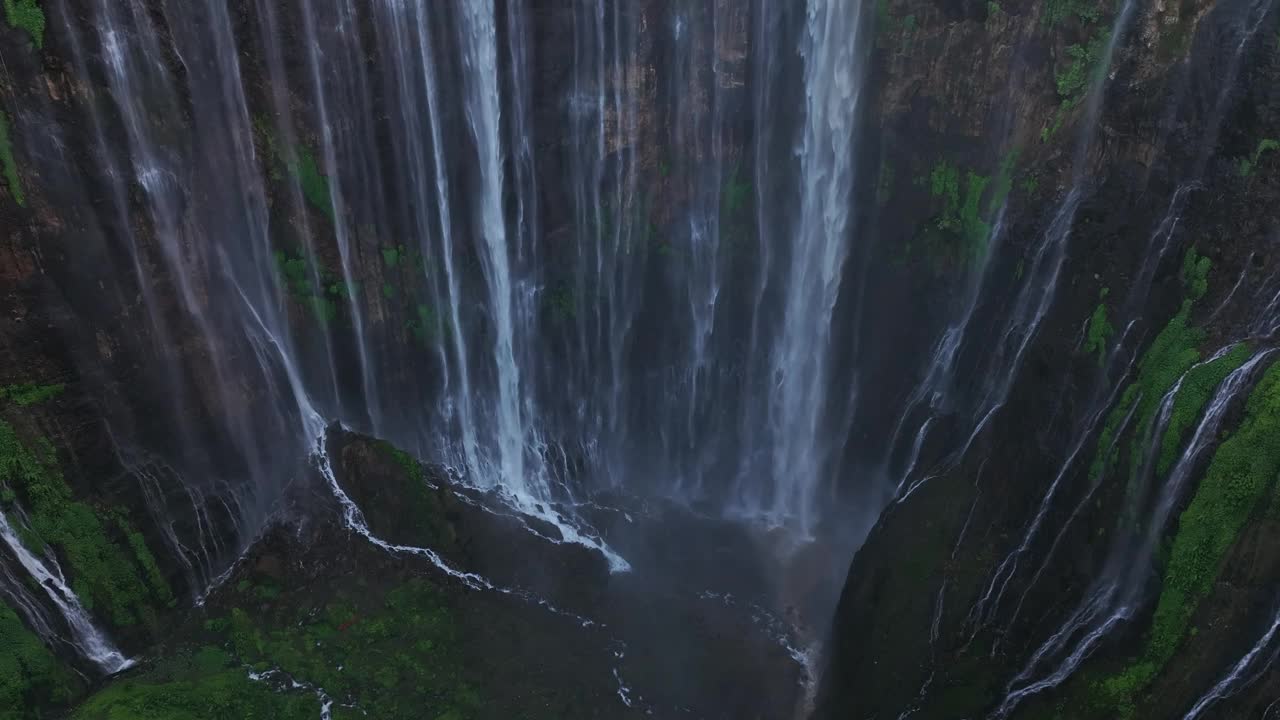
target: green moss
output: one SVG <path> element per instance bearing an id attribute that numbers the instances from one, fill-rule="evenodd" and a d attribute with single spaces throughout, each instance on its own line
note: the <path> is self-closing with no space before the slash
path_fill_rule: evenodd
<path id="1" fill-rule="evenodd" d="M 1131 465 L 1130 494 L 1135 489 L 1142 462 L 1141 443 L 1147 442 L 1161 400 L 1183 374 L 1200 359 L 1199 345 L 1203 340 L 1205 331 L 1188 325 L 1192 305 L 1203 296 L 1207 288 L 1207 275 L 1210 266 L 1208 258 L 1199 257 L 1192 248 L 1185 257 L 1182 269 L 1182 278 L 1187 294 L 1179 311 L 1156 337 L 1139 362 L 1137 378 L 1123 393 L 1120 401 L 1107 417 L 1090 470 L 1090 478 L 1096 481 L 1116 463 L 1120 450 L 1116 434 L 1122 421 L 1132 410 L 1137 421 L 1137 430 L 1132 434 L 1128 449 Z"/>
<path id="2" fill-rule="evenodd" d="M 282 692 L 268 681 L 254 681 L 229 653 L 217 647 L 203 647 L 168 660 L 143 674 L 117 681 L 95 695 L 74 712 L 73 720 L 312 720 L 320 715 L 320 702 L 314 694 L 303 689 Z"/>
<path id="3" fill-rule="evenodd" d="M 130 553 L 110 538 L 101 520 L 102 514 L 87 504 L 74 500 L 58 466 L 52 446 L 43 438 L 29 445 L 21 440 L 9 423 L 0 421 L 0 482 L 15 493 L 13 499 L 21 499 L 28 523 L 22 532 L 23 541 L 39 551 L 45 546 L 53 547 L 70 577 L 71 585 L 86 607 L 104 614 L 117 626 L 129 626 L 150 618 L 151 611 L 150 593 L 141 576 L 150 570 L 136 566 Z"/>
<path id="4" fill-rule="evenodd" d="M 399 262 L 404 253 L 403 246 L 382 248 L 381 253 L 385 265 L 389 268 L 395 268 Z"/>
<path id="5" fill-rule="evenodd" d="M 420 303 L 414 307 L 414 315 L 407 325 L 408 331 L 420 342 L 429 346 L 435 346 L 441 341 L 448 329 L 445 319 L 440 316 L 432 306 L 424 303 Z"/>
<path id="6" fill-rule="evenodd" d="M 456 624 L 442 593 L 428 581 L 415 579 L 387 593 L 382 599 L 337 598 L 291 622 L 278 622 L 236 609 L 229 618 L 229 654 L 237 661 L 261 670 L 276 669 L 321 688 L 340 703 L 354 703 L 368 718 L 435 717 L 472 717 L 482 704 L 458 656 L 460 639 Z"/>
<path id="7" fill-rule="evenodd" d="M 741 178 L 739 168 L 735 167 L 726 178 L 721 196 L 722 221 L 734 216 L 746 207 L 752 190 L 752 185 Z"/>
<path id="8" fill-rule="evenodd" d="M 377 446 L 384 454 L 403 469 L 410 480 L 417 485 L 425 481 L 425 473 L 422 463 L 410 454 L 390 443 L 385 441 L 379 441 Z"/>
<path id="9" fill-rule="evenodd" d="M 274 255 L 281 284 L 291 296 L 309 310 L 321 326 L 326 326 L 339 319 L 340 302 L 349 299 L 354 288 L 337 275 L 320 265 L 315 257 L 300 251 L 289 252 L 276 251 Z M 318 276 L 319 282 L 318 287 L 315 281 Z M 315 277 L 311 267 L 315 267 Z"/>
<path id="10" fill-rule="evenodd" d="M 1135 697 L 1154 679 L 1180 646 L 1199 602 L 1209 593 L 1225 556 L 1257 504 L 1280 473 L 1280 445 L 1273 441 L 1280 433 L 1280 365 L 1272 365 L 1250 395 L 1241 425 L 1219 446 L 1189 505 L 1179 518 L 1150 632 L 1140 658 L 1123 672 L 1100 683 L 1097 689 L 1108 701 L 1131 709 Z"/>
<path id="11" fill-rule="evenodd" d="M 1109 38 L 1109 30 L 1100 28 L 1087 43 L 1070 45 L 1065 50 L 1066 62 L 1058 64 L 1055 68 L 1055 81 L 1058 95 L 1066 107 L 1072 107 L 1079 103 L 1087 94 L 1089 88 L 1102 72 L 1106 70 L 1101 64 Z"/>
<path id="12" fill-rule="evenodd" d="M 6 184 L 15 202 L 20 206 L 26 206 L 26 201 L 14 156 L 8 117 L 4 112 L 0 110 L 0 167 Z"/>
<path id="13" fill-rule="evenodd" d="M 1240 174 L 1244 177 L 1249 177 L 1255 170 L 1264 153 L 1277 150 L 1280 150 L 1280 142 L 1275 139 L 1268 138 L 1260 141 L 1252 157 L 1239 160 Z"/>
<path id="14" fill-rule="evenodd" d="M 1074 18 L 1083 23 L 1092 23 L 1101 18 L 1101 8 L 1095 0 L 1047 0 L 1043 17 L 1043 22 L 1050 27 L 1054 26 L 1069 18 Z"/>
<path id="15" fill-rule="evenodd" d="M 278 179 L 283 175 L 287 175 L 297 183 L 305 200 L 331 220 L 336 219 L 327 177 L 321 171 L 314 154 L 310 149 L 304 146 L 282 147 L 266 118 L 258 117 L 254 123 L 264 143 L 269 164 L 269 175 L 274 179 Z"/>
<path id="16" fill-rule="evenodd" d="M 1019 149 L 1014 148 L 1004 154 L 1001 160 L 992 185 L 985 213 L 990 217 L 994 217 L 1004 205 L 1015 181 L 1013 179 L 1015 169 L 1020 153 Z"/>
<path id="17" fill-rule="evenodd" d="M 0 387 L 0 400 L 9 399 L 19 406 L 26 407 L 44 402 L 60 395 L 65 390 L 65 385 L 61 383 L 45 385 L 27 383 L 25 384 Z"/>
<path id="18" fill-rule="evenodd" d="M 0 720 L 6 720 L 42 716 L 41 709 L 66 704 L 74 692 L 79 691 L 80 681 L 63 666 L 41 640 L 29 631 L 15 612 L 7 605 L 0 603 L 0 654 Z"/>
<path id="19" fill-rule="evenodd" d="M 38 0 L 4 0 L 4 7 L 6 19 L 10 26 L 24 30 L 31 38 L 37 48 L 43 48 L 46 19 Z"/>
<path id="20" fill-rule="evenodd" d="M 1114 332 L 1114 328 L 1109 321 L 1106 305 L 1104 301 L 1100 301 L 1087 323 L 1084 350 L 1086 354 L 1096 354 L 1099 366 L 1105 362 L 1106 349 L 1110 338 Z"/>
<path id="21" fill-rule="evenodd" d="M 136 529 L 122 510 L 116 509 L 109 513 L 111 519 L 125 539 L 137 565 L 141 570 L 154 597 L 164 605 L 171 608 L 176 606 L 176 599 L 167 580 L 146 543 L 144 536 Z"/>
<path id="22" fill-rule="evenodd" d="M 1174 400 L 1169 422 L 1161 441 L 1161 447 L 1157 468 L 1159 476 L 1167 473 L 1176 459 L 1188 432 L 1192 427 L 1217 386 L 1233 371 L 1241 366 L 1250 356 L 1250 347 L 1240 343 L 1229 352 L 1211 362 L 1197 366 L 1187 372 Z"/>
<path id="23" fill-rule="evenodd" d="M 985 215 L 991 215 L 1002 205 L 1012 185 L 1011 174 L 1017 153 L 1010 153 L 1003 158 L 994 185 L 990 177 L 970 171 L 961 172 L 960 168 L 946 161 L 941 161 L 934 166 L 927 178 L 917 178 L 916 184 L 926 188 L 941 209 L 913 241 L 908 251 L 924 250 L 938 271 L 952 264 L 967 266 L 979 261 L 984 255 L 992 228 L 985 218 L 983 198 L 987 198 Z"/>
<path id="24" fill-rule="evenodd" d="M 393 492 L 402 504 L 404 515 L 417 519 L 412 531 L 418 536 L 413 539 L 413 543 L 425 545 L 447 553 L 457 542 L 457 532 L 446 512 L 444 496 L 428 485 L 425 468 L 417 458 L 385 441 L 380 441 L 377 445 L 378 450 L 403 470 L 406 481 Z"/>

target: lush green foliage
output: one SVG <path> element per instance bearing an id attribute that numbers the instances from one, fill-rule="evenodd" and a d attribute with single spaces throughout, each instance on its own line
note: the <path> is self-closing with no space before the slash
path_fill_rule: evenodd
<path id="1" fill-rule="evenodd" d="M 1173 404 L 1169 423 L 1161 440 L 1160 453 L 1156 469 L 1159 476 L 1167 473 L 1176 459 L 1187 433 L 1194 424 L 1217 386 L 1233 371 L 1242 365 L 1251 354 L 1248 345 L 1241 344 L 1211 362 L 1196 366 L 1186 373 Z"/>
<path id="2" fill-rule="evenodd" d="M 140 549 L 145 551 L 145 541 L 130 539 L 134 557 L 110 537 L 98 512 L 91 506 L 73 499 L 60 470 L 52 447 L 44 437 L 29 445 L 23 442 L 9 423 L 0 421 L 0 481 L 13 495 L 1 499 L 8 503 L 21 499 L 28 523 L 22 530 L 23 542 L 38 550 L 46 545 L 55 549 L 71 579 L 71 585 L 86 607 L 104 614 L 117 626 L 129 626 L 149 618 L 152 598 L 168 604 L 173 597 L 156 570 L 150 590 L 141 578 L 151 574 L 154 560 L 147 551 L 143 557 L 136 557 Z"/>
<path id="3" fill-rule="evenodd" d="M 323 174 L 312 151 L 304 146 L 283 147 L 274 134 L 268 121 L 260 117 L 255 120 L 255 125 L 265 144 L 270 164 L 269 170 L 272 178 L 279 178 L 282 171 L 296 182 L 305 200 L 332 220 L 334 219 L 334 209 L 327 177 Z"/>
<path id="4" fill-rule="evenodd" d="M 413 309 L 413 316 L 407 324 L 407 328 L 416 340 L 428 346 L 435 346 L 440 342 L 448 327 L 444 318 L 438 314 L 432 306 L 424 303 L 418 303 Z"/>
<path id="5" fill-rule="evenodd" d="M 1187 509 L 1180 516 L 1150 633 L 1140 659 L 1123 672 L 1103 682 L 1098 689 L 1115 707 L 1132 709 L 1134 696 L 1150 683 L 1176 651 L 1187 631 L 1187 626 L 1201 599 L 1210 592 L 1223 559 L 1259 500 L 1280 473 L 1280 445 L 1273 441 L 1280 433 L 1280 365 L 1272 365 L 1251 394 L 1241 425 L 1217 450 Z"/>
<path id="6" fill-rule="evenodd" d="M 46 19 L 38 0 L 4 0 L 4 8 L 7 21 L 11 26 L 24 30 L 38 48 L 43 48 Z"/>
<path id="7" fill-rule="evenodd" d="M 26 709 L 62 705 L 68 702 L 79 684 L 78 680 L 61 665 L 53 654 L 35 635 L 28 631 L 16 613 L 6 605 L 0 602 L 0 720 L 16 720 L 32 716 Z"/>
<path id="8" fill-rule="evenodd" d="M 7 186 L 16 203 L 20 206 L 25 206 L 26 202 L 25 196 L 17 169 L 17 165 L 14 157 L 8 117 L 4 112 L 0 110 L 0 172 L 2 172 Z"/>
<path id="9" fill-rule="evenodd" d="M 1104 288 L 1099 302 L 1087 323 L 1084 350 L 1086 354 L 1096 354 L 1100 366 L 1105 362 L 1107 343 L 1115 331 L 1109 320 L 1105 300 L 1108 290 Z"/>
<path id="10" fill-rule="evenodd" d="M 291 253 L 276 251 L 274 255 L 282 283 L 291 295 L 313 311 L 314 315 L 322 325 L 327 325 L 337 319 L 339 312 L 339 300 L 345 300 L 348 296 L 348 286 L 342 279 L 322 266 L 311 256 L 299 251 Z"/>
<path id="11" fill-rule="evenodd" d="M 1042 20 L 1049 26 L 1055 25 L 1072 16 L 1085 23 L 1096 22 L 1101 16 L 1101 8 L 1095 0 L 1048 0 L 1045 5 L 1045 12 Z"/>
<path id="12" fill-rule="evenodd" d="M 402 245 L 395 247 L 390 247 L 382 248 L 381 253 L 384 263 L 389 268 L 395 268 L 404 254 L 404 249 Z"/>
<path id="13" fill-rule="evenodd" d="M 1176 650 L 1199 601 L 1210 590 L 1220 562 L 1257 501 L 1280 471 L 1280 447 L 1268 440 L 1280 431 L 1280 365 L 1269 371 L 1250 397 L 1245 419 L 1238 431 L 1219 447 L 1188 508 L 1179 519 L 1147 643 L 1138 658 L 1122 672 L 1092 683 L 1094 702 L 1112 709 L 1118 717 L 1132 717 L 1135 697 L 1154 679 Z M 1140 361 L 1138 375 L 1108 419 L 1091 472 L 1095 478 L 1114 460 L 1114 449 L 1107 453 L 1121 419 L 1133 409 L 1140 421 L 1128 447 L 1132 489 L 1143 463 L 1143 442 L 1160 442 L 1159 473 L 1168 472 L 1187 433 L 1218 384 L 1248 357 L 1248 348 L 1240 346 L 1211 363 L 1191 369 L 1200 357 L 1198 346 L 1204 339 L 1204 331 L 1189 325 L 1190 308 L 1206 293 L 1210 261 L 1190 250 L 1185 257 L 1181 272 L 1187 295 L 1179 311 L 1157 337 Z M 1180 378 L 1184 378 L 1173 408 L 1169 426 L 1162 438 L 1151 438 L 1158 403 Z"/>
<path id="14" fill-rule="evenodd" d="M 992 178 L 970 171 L 965 172 L 962 179 L 961 170 L 947 161 L 940 162 L 934 166 L 926 180 L 917 180 L 918 184 L 924 184 L 933 198 L 941 202 L 941 209 L 926 230 L 926 242 L 930 247 L 931 256 L 948 255 L 956 257 L 961 264 L 967 265 L 979 261 L 985 252 L 992 226 L 983 218 L 982 199 L 988 196 L 987 209 L 988 214 L 1003 203 L 1012 184 L 1008 177 L 1011 172 L 1014 155 L 1010 155 L 1003 160 L 996 184 L 988 194 Z M 936 236 L 938 232 L 944 237 L 960 238 L 958 246 L 953 242 L 946 242 Z"/>
<path id="15" fill-rule="evenodd" d="M 239 608 L 205 622 L 198 642 L 143 672 L 112 683 L 75 710 L 73 720 L 241 720 L 311 720 L 319 715 L 318 689 L 334 701 L 333 717 L 342 720 L 359 718 L 461 720 L 475 716 L 483 705 L 460 654 L 460 632 L 444 594 L 427 580 L 414 579 L 386 592 L 364 589 L 353 595 L 341 590 L 322 602 L 285 596 L 270 582 L 264 583 L 243 579 L 235 591 L 257 606 L 253 613 Z M 250 678 L 250 671 L 262 674 L 258 681 Z M 407 455 L 403 461 L 416 465 Z"/>
<path id="16" fill-rule="evenodd" d="M 74 720 L 311 720 L 320 716 L 320 703 L 315 695 L 305 690 L 280 691 L 267 681 L 254 681 L 231 655 L 218 647 L 204 647 L 193 653 L 183 653 L 160 664 L 143 675 L 117 681 L 92 697 L 74 713 Z"/>
<path id="17" fill-rule="evenodd" d="M 1280 150 L 1280 142 L 1275 139 L 1268 138 L 1260 141 L 1254 153 L 1251 158 L 1245 158 L 1240 160 L 1240 174 L 1245 177 L 1252 175 L 1264 153 L 1271 151 Z"/>
<path id="18" fill-rule="evenodd" d="M 38 404 L 60 395 L 65 390 L 65 385 L 61 383 L 45 385 L 27 384 L 0 387 L 0 400 L 7 399 L 22 407 Z"/>
<path id="19" fill-rule="evenodd" d="M 1128 447 L 1132 469 L 1131 490 L 1141 463 L 1140 444 L 1148 439 L 1161 400 L 1183 374 L 1200 359 L 1198 346 L 1203 340 L 1205 332 L 1188 324 L 1191 308 L 1206 292 L 1209 260 L 1198 256 L 1192 248 L 1183 259 L 1182 278 L 1187 294 L 1179 311 L 1156 337 L 1139 362 L 1137 378 L 1124 392 L 1120 400 L 1107 417 L 1090 470 L 1090 477 L 1095 480 L 1114 465 L 1120 450 L 1117 434 L 1124 419 L 1132 411 L 1137 419 L 1137 428 Z"/>
<path id="20" fill-rule="evenodd" d="M 260 619 L 238 609 L 232 612 L 229 623 L 232 655 L 260 670 L 278 669 L 322 689 L 340 703 L 354 703 L 360 710 L 342 715 L 384 718 L 465 718 L 480 707 L 480 699 L 467 679 L 463 677 L 457 657 L 458 632 L 441 592 L 425 580 L 412 580 L 388 593 L 379 605 L 361 606 L 339 599 L 330 602 L 317 612 L 307 612 L 290 623 L 265 628 Z"/>
<path id="21" fill-rule="evenodd" d="M 436 490 L 428 485 L 424 466 L 417 458 L 387 442 L 381 440 L 376 447 L 404 471 L 404 482 L 397 485 L 390 493 L 401 503 L 403 516 L 416 518 L 415 531 L 420 534 L 413 542 L 447 552 L 452 549 L 457 541 L 457 533 L 446 514 L 445 506 Z"/>

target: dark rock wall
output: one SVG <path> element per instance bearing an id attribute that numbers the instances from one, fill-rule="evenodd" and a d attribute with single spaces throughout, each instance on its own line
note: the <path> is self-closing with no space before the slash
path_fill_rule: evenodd
<path id="1" fill-rule="evenodd" d="M 903 503 L 889 506 L 851 566 L 829 647 L 819 713 L 833 717 L 893 716 L 917 703 L 922 717 L 976 717 L 998 704 L 1006 682 L 1079 602 L 1101 567 L 1123 483 L 1109 478 L 1092 494 L 1087 471 L 1104 413 L 1136 371 L 1129 362 L 1103 366 L 1086 346 L 1090 315 L 1106 297 L 1114 333 L 1102 353 L 1137 359 L 1177 312 L 1186 293 L 1180 267 L 1187 248 L 1212 261 L 1206 294 L 1190 311 L 1204 352 L 1245 336 L 1274 291 L 1277 157 L 1260 143 L 1280 136 L 1280 17 L 1273 8 L 1237 57 L 1232 23 L 1266 4 L 1240 1 L 1137 4 L 1110 66 L 1094 138 L 1078 163 L 1079 138 L 1087 131 L 1087 89 L 1118 7 L 1107 4 L 888 0 L 866 7 L 876 26 L 856 199 L 859 248 L 838 313 L 849 320 L 844 368 L 860 367 L 862 400 L 845 450 L 841 488 L 850 492 L 862 475 L 902 473 L 911 437 L 895 437 L 900 410 L 927 370 L 938 339 L 979 283 L 974 315 L 944 407 L 914 466 L 916 480 L 936 473 Z M 0 196 L 0 296 L 0 383 L 65 383 L 64 393 L 48 404 L 5 409 L 24 434 L 49 437 L 76 498 L 129 509 L 174 591 L 190 596 L 208 573 L 166 553 L 163 524 L 148 519 L 147 477 L 168 472 L 234 474 L 247 466 L 219 418 L 269 416 L 269 395 L 250 385 L 232 396 L 214 390 L 212 353 L 176 302 L 159 302 L 160 319 L 149 318 L 138 276 L 151 278 L 161 299 L 176 293 L 139 210 L 139 189 L 120 195 L 94 145 L 97 131 L 121 144 L 120 118 L 103 111 L 100 129 L 84 120 L 95 95 L 81 85 L 76 52 L 63 26 L 89 16 L 84 2 L 47 3 L 49 26 L 40 49 L 23 30 L 0 23 L 1 93 L 22 192 Z M 1186 710 L 1198 688 L 1206 688 L 1260 633 L 1270 601 L 1272 521 L 1260 517 L 1241 532 L 1195 622 L 1202 630 L 1139 697 L 1140 716 L 1165 717 Z M 664 229 L 691 200 L 682 168 L 703 158 L 668 158 L 680 113 L 707 103 L 705 64 L 670 68 L 663 33 L 642 32 L 636 37 L 637 162 L 648 199 L 643 222 Z M 534 42 L 527 92 L 538 172 L 560 178 L 576 150 L 563 125 L 573 63 L 573 12 L 568 3 L 536 2 L 523 8 Z M 1012 377 L 1007 399 L 962 457 L 955 454 L 984 415 L 983 374 L 1003 369 L 987 361 L 1004 340 L 1022 279 L 1060 206 L 1082 175 L 1082 192 L 1052 302 Z M 282 78 L 274 78 L 255 2 L 230 3 L 249 106 L 264 112 L 291 111 L 300 144 L 315 145 L 317 108 L 307 91 L 279 93 L 279 79 L 296 89 L 308 86 L 295 4 L 277 8 Z M 731 2 L 727 64 L 742 82 L 724 95 L 728 115 L 737 118 L 711 153 L 752 163 L 748 87 L 761 80 L 749 61 L 755 4 Z M 1061 475 L 1059 494 L 1026 563 L 1047 568 L 1034 582 L 1026 569 L 1011 580 L 1026 610 L 997 606 L 994 624 L 975 631 L 968 619 L 996 568 L 1021 541 L 1051 483 Z M 336 242 L 318 209 L 274 186 L 271 224 L 287 244 L 309 226 L 321 265 L 338 265 Z M 576 222 L 564 183 L 540 181 L 536 219 L 547 239 L 570 238 Z M 161 499 L 179 529 L 210 521 L 224 561 L 240 549 L 230 515 L 199 516 L 184 496 Z M 386 382 L 431 393 L 431 354 L 387 352 Z M 330 353 L 348 402 L 357 404 L 350 338 L 338 331 L 332 348 L 308 335 L 314 354 Z M 1142 645 L 1143 615 L 1088 662 L 1118 671 Z M 390 281 L 373 237 L 360 236 L 355 276 L 371 292 Z M 1158 262 L 1149 244 L 1183 185 L 1186 204 Z M 387 348 L 417 342 L 404 317 L 374 316 Z M 1088 690 L 1065 685 L 1020 709 L 1048 711 Z M 645 0 L 626 7 L 633 18 L 656 22 L 669 3 Z M 1235 701 L 1246 714 L 1277 679 L 1269 675 Z M 186 98 L 199 68 L 167 58 Z M 387 116 L 363 129 L 377 147 L 388 148 Z M 138 260 L 118 240 L 127 227 L 144 239 Z M 342 160 L 372 179 L 382 157 Z M 473 167 L 455 162 L 453 184 L 474 187 Z M 658 308 L 638 319 L 657 338 L 664 316 Z M 446 115 L 446 138 L 467 132 L 458 111 Z M 187 106 L 171 123 L 188 131 L 200 123 Z M 202 437 L 194 456 L 174 452 L 193 431 Z M 384 83 L 367 88 L 375 108 L 390 103 Z M 366 17 L 357 31 L 368 49 L 379 45 Z M 385 233 L 406 233 L 406 218 L 388 217 Z M 121 628 L 130 647 L 144 647 L 148 637 Z M 246 348 L 226 348 L 231 368 L 245 359 Z M 371 195 L 354 212 L 376 215 L 380 209 Z M 370 50 L 369 78 L 384 70 Z M 649 268 L 645 281 L 660 286 L 660 269 Z M 504 76 L 505 92 L 519 90 L 517 77 Z M 282 447 L 278 453 L 296 461 L 300 448 Z M 1064 718 L 1087 712 L 1071 702 Z M 152 379 L 181 368 L 170 383 Z"/>

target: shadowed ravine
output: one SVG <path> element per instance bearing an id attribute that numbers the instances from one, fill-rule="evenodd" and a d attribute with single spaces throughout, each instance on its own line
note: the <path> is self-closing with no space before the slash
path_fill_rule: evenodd
<path id="1" fill-rule="evenodd" d="M 1276 580 L 1280 563 L 1280 4 L 1272 0 L 877 0 L 2 0 L 0 13 L 0 643 L 0 718 L 667 718 L 1029 720 L 1280 718 Z"/>

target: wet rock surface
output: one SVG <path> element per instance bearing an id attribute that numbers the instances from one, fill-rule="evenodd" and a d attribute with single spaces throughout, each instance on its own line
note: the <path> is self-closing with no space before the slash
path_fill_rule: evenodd
<path id="1" fill-rule="evenodd" d="M 323 691 L 342 717 L 418 717 L 443 717 L 448 710 L 476 718 L 776 718 L 789 716 L 803 695 L 803 669 L 790 649 L 789 629 L 758 604 L 706 591 L 713 577 L 654 575 L 656 561 L 627 572 L 610 574 L 600 552 L 545 538 L 550 533 L 487 495 L 458 485 L 383 442 L 335 431 L 329 439 L 335 479 L 359 508 L 374 537 L 406 549 L 386 550 L 342 522 L 342 507 L 319 475 L 293 488 L 287 523 L 275 525 L 253 544 L 228 575 L 170 641 L 76 710 L 76 717 L 99 718 L 114 686 L 158 682 L 175 659 L 215 647 L 244 663 L 288 697 L 305 697 Z M 440 622 L 427 626 L 392 602 L 410 591 L 425 593 Z M 419 660 L 410 648 L 389 659 L 390 644 L 411 648 L 420 641 L 439 644 Z M 448 571 L 422 553 L 423 548 L 436 552 Z M 329 688 L 337 661 L 344 680 Z M 417 667 L 442 652 L 441 666 Z M 362 622 L 378 629 L 371 637 L 360 635 Z M 303 651 L 313 639 L 318 645 L 310 656 Z"/>

